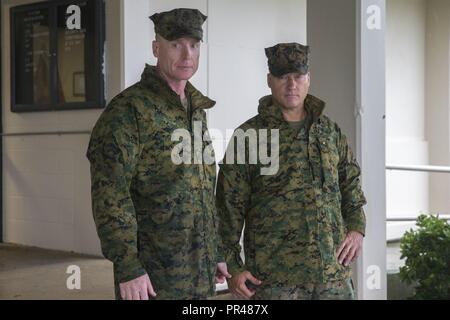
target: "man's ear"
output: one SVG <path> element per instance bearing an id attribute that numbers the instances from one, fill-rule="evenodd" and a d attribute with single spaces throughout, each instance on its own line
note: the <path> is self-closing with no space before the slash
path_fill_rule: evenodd
<path id="1" fill-rule="evenodd" d="M 270 89 L 271 87 L 272 75 L 269 73 L 267 75 L 267 84 Z"/>
<path id="2" fill-rule="evenodd" d="M 308 89 L 310 87 L 311 83 L 311 76 L 310 72 L 307 73 L 308 79 Z"/>
<path id="3" fill-rule="evenodd" d="M 155 58 L 158 58 L 159 54 L 159 45 L 160 45 L 158 41 L 156 40 L 155 39 L 152 43 L 152 48 L 153 54 Z"/>

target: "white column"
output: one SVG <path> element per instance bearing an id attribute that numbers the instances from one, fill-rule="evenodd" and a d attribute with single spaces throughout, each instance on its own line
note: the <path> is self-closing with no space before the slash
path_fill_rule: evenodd
<path id="1" fill-rule="evenodd" d="M 357 271 L 359 299 L 371 300 L 376 299 L 386 299 L 387 295 L 386 264 L 386 197 L 385 192 L 386 188 L 385 153 L 385 19 L 385 0 L 361 0 L 358 4 L 358 34 L 357 55 L 358 59 L 357 74 L 357 97 L 358 113 L 356 134 L 357 138 L 357 156 L 362 169 L 363 177 L 362 185 L 369 203 L 365 208 L 367 219 L 366 236 L 362 256 L 357 265 Z"/>
<path id="2" fill-rule="evenodd" d="M 121 19 L 122 31 L 122 63 L 123 70 L 122 87 L 126 88 L 139 81 L 143 70 L 146 63 L 149 63 L 153 56 L 152 51 L 152 41 L 154 40 L 153 23 L 149 20 L 150 12 L 150 0 L 121 0 L 122 9 L 121 11 L 122 15 Z"/>

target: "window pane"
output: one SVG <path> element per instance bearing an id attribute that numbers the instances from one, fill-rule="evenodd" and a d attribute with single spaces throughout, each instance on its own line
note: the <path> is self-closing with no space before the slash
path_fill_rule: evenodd
<path id="1" fill-rule="evenodd" d="M 15 85 L 16 89 L 15 96 L 16 104 L 35 105 L 47 105 L 51 103 L 50 88 L 50 40 L 49 13 L 49 9 L 37 9 L 35 10 L 16 14 L 15 25 L 16 34 L 15 43 Z"/>
<path id="2" fill-rule="evenodd" d="M 58 103 L 83 102 L 89 101 L 86 90 L 86 57 L 88 49 L 87 42 L 87 32 L 94 32 L 88 29 L 87 19 L 90 11 L 87 2 L 82 2 L 70 8 L 70 4 L 58 7 L 58 88 Z"/>

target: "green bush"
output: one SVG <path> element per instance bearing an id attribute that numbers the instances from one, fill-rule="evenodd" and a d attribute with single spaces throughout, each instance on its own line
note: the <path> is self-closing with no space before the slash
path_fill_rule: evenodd
<path id="1" fill-rule="evenodd" d="M 419 228 L 415 231 L 412 229 L 404 234 L 400 244 L 401 253 L 402 253 L 401 259 L 405 259 L 405 266 L 400 268 L 400 277 L 402 281 L 409 285 L 415 285 L 415 295 L 410 299 L 418 299 L 422 300 L 431 299 L 450 299 L 450 224 L 446 221 L 434 216 L 421 215 L 416 222 Z"/>

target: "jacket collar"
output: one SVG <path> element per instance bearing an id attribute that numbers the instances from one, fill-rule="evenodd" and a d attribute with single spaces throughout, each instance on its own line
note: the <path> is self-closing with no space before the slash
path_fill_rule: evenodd
<path id="1" fill-rule="evenodd" d="M 269 123 L 271 123 L 274 125 L 280 125 L 286 122 L 280 108 L 271 95 L 264 97 L 260 99 L 258 111 L 261 116 Z M 307 95 L 305 102 L 305 109 L 310 117 L 312 115 L 312 123 L 316 122 L 320 117 L 322 115 L 326 105 L 324 101 L 312 95 Z"/>
<path id="2" fill-rule="evenodd" d="M 177 102 L 179 102 L 179 97 L 170 87 L 167 83 L 160 75 L 155 66 L 151 66 L 147 64 L 146 65 L 141 77 L 141 84 L 155 92 L 172 99 Z M 191 105 L 193 110 L 198 109 L 209 109 L 215 106 L 216 102 L 212 100 L 205 96 L 199 91 L 188 81 L 185 89 L 187 94 L 190 98 Z"/>

